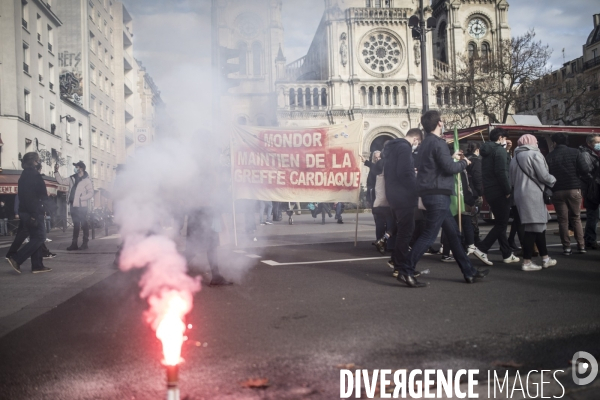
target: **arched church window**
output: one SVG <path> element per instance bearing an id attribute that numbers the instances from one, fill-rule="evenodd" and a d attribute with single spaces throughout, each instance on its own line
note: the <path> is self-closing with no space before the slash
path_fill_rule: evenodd
<path id="1" fill-rule="evenodd" d="M 385 105 L 388 106 L 390 105 L 390 100 L 391 94 L 390 87 L 386 87 L 385 90 Z"/>
<path id="2" fill-rule="evenodd" d="M 304 92 L 302 88 L 298 89 L 298 106 L 299 108 L 303 108 L 305 104 L 304 101 Z"/>
<path id="3" fill-rule="evenodd" d="M 262 46 L 260 43 L 256 42 L 252 45 L 253 63 L 253 75 L 256 76 L 261 76 L 262 74 Z"/>
<path id="4" fill-rule="evenodd" d="M 370 107 L 374 105 L 374 89 L 373 87 L 369 87 L 368 103 Z"/>
<path id="5" fill-rule="evenodd" d="M 489 70 L 489 64 L 491 56 L 491 53 L 489 44 L 484 42 L 481 46 L 481 57 L 482 67 L 484 72 L 488 72 Z"/>
<path id="6" fill-rule="evenodd" d="M 459 91 L 458 100 L 460 105 L 464 105 L 465 103 L 465 92 L 464 87 L 461 86 L 459 89 Z"/>
<path id="7" fill-rule="evenodd" d="M 296 92 L 295 89 L 290 89 L 289 95 L 290 99 L 289 98 L 290 107 L 291 109 L 295 109 L 297 100 L 296 96 Z"/>
<path id="8" fill-rule="evenodd" d="M 382 96 L 383 92 L 381 87 L 378 87 L 377 90 L 377 106 L 381 106 L 382 104 Z"/>
<path id="9" fill-rule="evenodd" d="M 406 87 L 402 87 L 401 91 L 402 93 L 402 104 L 403 106 L 407 106 L 408 104 L 407 94 L 407 90 Z"/>
<path id="10" fill-rule="evenodd" d="M 393 90 L 393 105 L 396 106 L 398 105 L 398 87 L 394 87 Z"/>
<path id="11" fill-rule="evenodd" d="M 472 105 L 472 92 L 470 87 L 467 87 L 466 90 L 466 98 L 465 98 L 467 106 L 468 105 Z"/>
<path id="12" fill-rule="evenodd" d="M 473 60 L 476 56 L 477 51 L 477 47 L 475 43 L 471 42 L 469 42 L 468 47 L 468 56 L 469 60 Z"/>
<path id="13" fill-rule="evenodd" d="M 313 104 L 312 103 L 312 99 L 311 90 L 312 89 L 308 88 L 305 90 L 306 106 L 310 108 Z"/>
<path id="14" fill-rule="evenodd" d="M 247 55 L 248 51 L 247 44 L 243 42 L 241 42 L 238 46 L 239 51 L 240 49 L 239 62 L 239 67 L 240 65 L 239 73 L 240 75 L 245 76 L 247 75 Z"/>
<path id="15" fill-rule="evenodd" d="M 436 97 L 438 107 L 443 105 L 443 95 L 442 88 L 440 87 L 438 87 L 436 93 Z"/>
<path id="16" fill-rule="evenodd" d="M 247 124 L 247 120 L 246 117 L 242 116 L 241 116 L 239 117 L 238 117 L 237 121 L 238 125 L 245 125 Z"/>
<path id="17" fill-rule="evenodd" d="M 321 104 L 322 106 L 326 106 L 328 105 L 327 98 L 327 92 L 325 88 L 324 87 L 321 91 Z"/>
<path id="18" fill-rule="evenodd" d="M 319 104 L 319 92 L 317 88 L 314 88 L 313 91 L 313 98 L 312 102 L 314 106 L 318 106 Z"/>
<path id="19" fill-rule="evenodd" d="M 367 98 L 367 91 L 365 87 L 364 86 L 360 89 L 362 104 L 363 106 L 367 106 L 368 105 Z"/>
<path id="20" fill-rule="evenodd" d="M 444 93 L 444 105 L 449 105 L 450 103 L 450 90 L 449 88 L 445 88 Z"/>

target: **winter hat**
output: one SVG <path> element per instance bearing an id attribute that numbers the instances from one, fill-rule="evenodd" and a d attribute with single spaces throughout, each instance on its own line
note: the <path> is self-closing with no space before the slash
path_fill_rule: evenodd
<path id="1" fill-rule="evenodd" d="M 522 136 L 521 136 L 518 141 L 518 146 L 529 145 L 537 145 L 538 143 L 536 137 L 530 134 L 526 134 Z"/>

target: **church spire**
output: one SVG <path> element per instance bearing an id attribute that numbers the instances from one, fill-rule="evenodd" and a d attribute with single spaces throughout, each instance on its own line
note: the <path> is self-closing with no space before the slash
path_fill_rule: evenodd
<path id="1" fill-rule="evenodd" d="M 275 60 L 277 62 L 285 62 L 286 60 L 283 53 L 281 44 L 280 42 L 279 47 L 278 54 Z"/>

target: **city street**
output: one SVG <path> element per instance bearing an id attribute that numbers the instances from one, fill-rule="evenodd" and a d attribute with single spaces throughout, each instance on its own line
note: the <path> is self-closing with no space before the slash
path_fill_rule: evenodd
<path id="1" fill-rule="evenodd" d="M 360 214 L 358 248 L 354 248 L 354 215 L 345 213 L 343 226 L 329 219 L 325 225 L 307 215 L 296 216 L 293 227 L 286 220 L 258 228 L 256 243 L 240 237 L 240 248 L 220 249 L 233 264 L 252 263 L 252 268 L 242 277 L 231 275 L 236 266 L 223 266 L 223 274 L 237 282 L 230 287 L 203 287 L 186 322 L 193 326 L 183 347 L 180 381 L 182 399 L 339 399 L 340 369 L 480 369 L 480 381 L 486 381 L 488 369 L 499 373 L 545 369 L 565 371 L 562 381 L 568 399 L 597 399 L 600 392 L 599 380 L 586 387 L 575 386 L 570 376 L 570 360 L 577 350 L 600 356 L 600 250 L 563 257 L 554 222 L 549 225 L 548 236 L 550 255 L 558 260 L 558 266 L 535 273 L 520 272 L 520 264 L 503 264 L 497 249 L 489 254 L 494 263 L 489 276 L 477 284 L 466 285 L 456 264 L 440 262 L 440 255 L 426 255 L 417 268 L 431 272 L 419 279 L 430 284 L 426 289 L 408 289 L 393 278 L 385 259 L 369 244 L 375 228 L 370 214 Z M 27 262 L 20 277 L 4 262 L 0 275 L 0 397 L 14 399 L 164 399 L 166 387 L 160 344 L 144 320 L 145 301 L 139 299 L 138 273 L 121 273 L 112 266 L 119 236 L 97 237 L 86 252 L 66 252 L 70 233 L 53 232 L 48 247 L 59 256 L 44 263 L 54 269 L 52 273 L 32 275 Z M 250 383 L 249 379 L 267 379 L 254 385 Z M 485 266 L 473 258 L 475 267 Z M 0 247 L 6 248 L 9 241 L 2 241 Z"/>

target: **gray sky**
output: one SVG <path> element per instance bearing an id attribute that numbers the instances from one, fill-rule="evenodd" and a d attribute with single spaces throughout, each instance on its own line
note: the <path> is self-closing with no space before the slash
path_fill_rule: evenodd
<path id="1" fill-rule="evenodd" d="M 123 0 L 134 19 L 134 56 L 144 64 L 160 89 L 170 115 L 182 131 L 196 131 L 210 116 L 210 0 Z M 564 47 L 566 62 L 582 55 L 582 46 L 593 28 L 592 15 L 600 12 L 600 2 L 596 0 L 509 0 L 509 21 L 513 35 L 519 35 L 534 27 L 539 40 L 550 45 L 553 50 L 551 64 L 555 67 L 562 65 Z M 324 0 L 283 0 L 283 23 L 285 30 L 285 55 L 289 63 L 305 55 L 321 18 L 324 7 Z"/>

